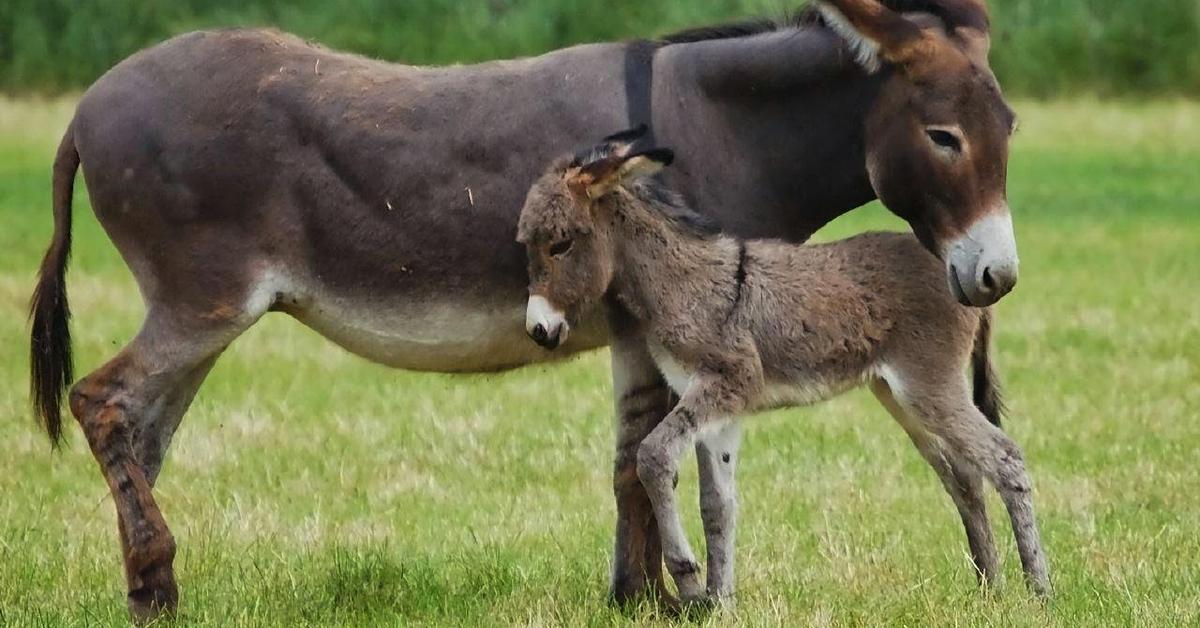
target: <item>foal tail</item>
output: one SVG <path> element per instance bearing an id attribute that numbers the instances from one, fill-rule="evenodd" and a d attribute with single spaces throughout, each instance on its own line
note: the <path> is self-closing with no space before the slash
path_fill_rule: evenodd
<path id="1" fill-rule="evenodd" d="M 990 309 L 983 313 L 976 336 L 971 358 L 973 373 L 973 400 L 975 405 L 987 418 L 991 423 L 999 427 L 1005 410 L 998 376 L 990 357 L 993 313 Z"/>
<path id="2" fill-rule="evenodd" d="M 30 304 L 31 330 L 30 357 L 31 379 L 31 402 L 53 445 L 57 448 L 62 438 L 61 404 L 64 394 L 73 381 L 73 364 L 69 325 L 70 314 L 65 281 L 65 273 L 70 253 L 73 185 L 80 160 L 74 141 L 73 130 L 69 127 L 60 143 L 53 168 L 53 201 L 54 233 L 41 265 L 38 282 Z"/>

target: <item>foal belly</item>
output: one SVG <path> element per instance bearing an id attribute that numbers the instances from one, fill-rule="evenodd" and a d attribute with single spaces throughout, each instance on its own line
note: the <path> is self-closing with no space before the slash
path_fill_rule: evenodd
<path id="1" fill-rule="evenodd" d="M 414 303 L 399 299 L 337 297 L 322 295 L 282 309 L 327 338 L 353 353 L 375 362 L 401 369 L 436 372 L 492 372 L 563 358 L 578 352 L 603 346 L 607 342 L 603 327 L 594 321 L 585 321 L 564 346 L 552 352 L 538 346 L 527 337 L 524 328 L 525 313 L 523 305 L 492 306 L 443 300 L 424 300 Z"/>
<path id="2" fill-rule="evenodd" d="M 789 379 L 768 379 L 754 397 L 746 400 L 748 412 L 752 413 L 781 408 L 812 405 L 833 398 L 865 383 L 865 377 L 860 379 L 833 380 L 811 376 L 800 375 Z M 682 396 L 692 381 L 695 368 L 678 360 L 660 345 L 652 342 L 649 346 L 650 353 L 664 379 L 676 394 Z"/>

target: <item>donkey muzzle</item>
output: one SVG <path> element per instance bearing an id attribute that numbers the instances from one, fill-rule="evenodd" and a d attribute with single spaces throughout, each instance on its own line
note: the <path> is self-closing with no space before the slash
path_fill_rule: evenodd
<path id="1" fill-rule="evenodd" d="M 978 307 L 991 306 L 1011 291 L 1017 283 L 1019 262 L 1010 211 L 1006 207 L 1001 211 L 993 212 L 978 220 L 961 236 L 949 245 L 946 257 L 949 284 L 951 291 L 959 302 L 964 305 Z"/>
<path id="2" fill-rule="evenodd" d="M 561 311 L 556 308 L 544 297 L 540 295 L 532 295 L 529 299 L 527 306 L 526 321 L 526 332 L 534 342 L 547 349 L 555 349 L 567 340 L 570 328 L 565 316 Z"/>

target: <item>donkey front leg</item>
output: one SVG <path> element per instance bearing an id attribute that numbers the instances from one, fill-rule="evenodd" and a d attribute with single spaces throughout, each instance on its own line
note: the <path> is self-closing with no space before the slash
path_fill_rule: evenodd
<path id="1" fill-rule="evenodd" d="M 658 528 L 646 490 L 637 476 L 636 459 L 638 448 L 644 439 L 660 422 L 670 409 L 671 394 L 647 351 L 644 339 L 614 317 L 611 347 L 612 372 L 616 413 L 616 447 L 613 488 L 616 501 L 617 520 L 609 597 L 615 602 L 623 603 L 650 592 L 671 607 L 676 602 L 666 588 L 662 565 L 662 551 Z"/>
<path id="2" fill-rule="evenodd" d="M 730 599 L 734 591 L 734 543 L 738 502 L 735 480 L 741 437 L 741 424 L 735 421 L 721 427 L 704 431 L 698 438 L 696 445 L 699 473 L 700 506 L 706 540 L 707 562 L 707 595 L 715 601 L 722 602 Z"/>

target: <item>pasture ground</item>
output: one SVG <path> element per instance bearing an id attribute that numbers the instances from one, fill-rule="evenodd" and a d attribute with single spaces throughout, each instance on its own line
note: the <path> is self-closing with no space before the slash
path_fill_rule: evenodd
<path id="1" fill-rule="evenodd" d="M 742 493 L 737 609 L 699 622 L 756 625 L 1196 625 L 1200 613 L 1200 105 L 1186 103 L 1116 104 L 1019 102 L 1023 125 L 1016 139 L 1010 186 L 1023 262 L 1021 284 L 999 309 L 998 357 L 1013 408 L 1006 426 L 1028 453 L 1056 594 L 1044 607 L 1027 597 L 1000 501 L 990 501 L 1008 583 L 988 596 L 976 591 L 958 518 L 936 479 L 897 427 L 867 394 L 857 393 L 820 407 L 771 413 L 748 421 L 740 477 Z M 600 625 L 664 621 L 645 608 L 621 612 L 604 604 L 614 508 L 610 490 L 611 406 L 606 353 L 500 376 L 449 377 L 391 371 L 351 356 L 282 315 L 274 315 L 240 339 L 217 365 L 179 433 L 156 494 L 180 545 L 176 564 L 182 590 L 181 623 L 215 625 L 499 624 Z M 49 165 L 72 102 L 0 101 L 0 380 L 0 625 L 123 625 L 124 595 L 112 503 L 77 427 L 62 453 L 53 454 L 27 411 L 26 304 L 51 226 Z M 129 274 L 80 198 L 75 209 L 76 238 L 70 280 L 79 371 L 88 372 L 130 338 L 143 310 Z M 819 238 L 901 225 L 876 206 L 841 220 Z M 702 540 L 694 497 L 686 515 L 697 548 Z M 695 470 L 690 464 L 679 490 L 695 495 Z"/>

